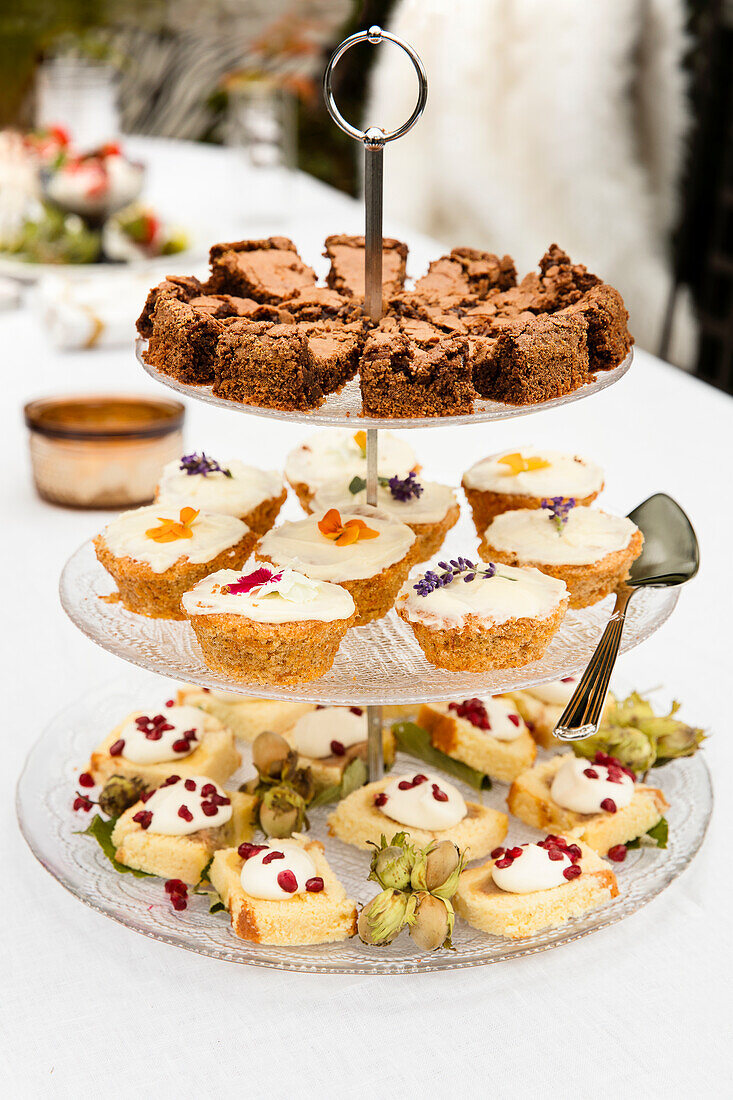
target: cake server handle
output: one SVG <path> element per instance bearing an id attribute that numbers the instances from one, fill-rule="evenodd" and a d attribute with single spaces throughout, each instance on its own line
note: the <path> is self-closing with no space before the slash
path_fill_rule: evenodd
<path id="1" fill-rule="evenodd" d="M 627 606 L 631 597 L 637 589 L 628 585 L 623 585 L 617 590 L 614 610 L 594 653 L 571 699 L 562 714 L 553 733 L 560 741 L 574 741 L 583 739 L 596 733 L 603 710 L 611 675 L 617 658 L 624 625 Z"/>

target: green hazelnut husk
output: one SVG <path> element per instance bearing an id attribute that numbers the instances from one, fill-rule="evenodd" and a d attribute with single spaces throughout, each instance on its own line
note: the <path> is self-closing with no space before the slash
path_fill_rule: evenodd
<path id="1" fill-rule="evenodd" d="M 288 837 L 304 828 L 306 820 L 306 804 L 303 798 L 291 788 L 286 786 L 274 786 L 265 792 L 260 803 L 259 812 L 260 825 L 267 836 L 278 838 Z"/>
<path id="2" fill-rule="evenodd" d="M 653 736 L 656 741 L 656 764 L 662 764 L 670 760 L 693 755 L 705 738 L 705 732 L 700 728 L 692 727 L 670 716 L 651 719 L 641 719 L 638 724 L 641 730 L 649 736 Z"/>
<path id="3" fill-rule="evenodd" d="M 294 771 L 297 763 L 297 756 L 285 739 L 278 734 L 268 731 L 258 735 L 252 745 L 252 761 L 263 779 L 279 779 L 288 772 Z"/>
<path id="4" fill-rule="evenodd" d="M 450 948 L 454 921 L 454 912 L 450 901 L 426 892 L 421 892 L 414 896 L 416 900 L 413 920 L 409 927 L 409 934 L 420 949 L 426 952 L 433 951 L 441 947 Z"/>
<path id="5" fill-rule="evenodd" d="M 400 890 L 404 890 L 410 887 L 411 872 L 415 858 L 415 849 L 408 843 L 406 833 L 397 833 L 393 838 L 389 846 L 382 834 L 380 847 L 375 845 L 376 850 L 372 856 L 370 873 L 368 878 L 378 882 L 382 887 Z"/>
<path id="6" fill-rule="evenodd" d="M 360 937 L 364 943 L 372 945 L 388 944 L 394 940 L 404 926 L 408 911 L 408 895 L 400 891 L 389 889 L 385 889 L 363 907 L 359 916 L 357 928 Z"/>
<path id="7" fill-rule="evenodd" d="M 655 739 L 640 730 L 630 726 L 619 727 L 603 725 L 596 734 L 572 743 L 575 754 L 588 759 L 593 760 L 597 751 L 604 752 L 616 758 L 623 764 L 632 769 L 638 774 L 644 774 L 655 762 L 657 755 Z"/>
<path id="8" fill-rule="evenodd" d="M 138 801 L 145 788 L 143 781 L 137 777 L 131 778 L 118 775 L 113 775 L 107 782 L 99 796 L 99 808 L 110 817 L 118 817 L 127 809 Z"/>

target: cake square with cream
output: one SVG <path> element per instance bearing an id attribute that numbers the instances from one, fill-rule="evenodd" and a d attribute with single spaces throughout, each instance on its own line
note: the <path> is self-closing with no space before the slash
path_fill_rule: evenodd
<path id="1" fill-rule="evenodd" d="M 579 676 L 568 676 L 558 680 L 536 685 L 531 688 L 508 693 L 536 742 L 545 749 L 559 748 L 562 744 L 554 735 L 554 731 L 579 682 Z M 607 696 L 601 720 L 615 700 L 613 695 L 610 691 Z"/>
<path id="2" fill-rule="evenodd" d="M 177 702 L 199 708 L 217 719 L 238 737 L 250 743 L 261 733 L 267 731 L 280 733 L 289 728 L 303 715 L 315 709 L 316 704 L 262 699 L 233 692 L 224 692 L 191 685 L 180 688 L 177 693 Z"/>
<path id="3" fill-rule="evenodd" d="M 292 726 L 282 731 L 284 738 L 298 754 L 298 767 L 309 767 L 317 792 L 340 784 L 346 767 L 358 757 L 366 763 L 368 743 L 367 714 L 365 709 L 360 707 L 318 706 L 298 718 Z M 386 767 L 391 767 L 395 753 L 395 739 L 390 729 L 385 727 L 382 732 L 383 754 Z"/>
<path id="4" fill-rule="evenodd" d="M 510 783 L 535 762 L 536 744 L 512 701 L 500 696 L 469 699 L 459 702 L 424 704 L 419 711 L 416 723 L 428 732 L 433 746 L 437 749 L 498 781 Z"/>

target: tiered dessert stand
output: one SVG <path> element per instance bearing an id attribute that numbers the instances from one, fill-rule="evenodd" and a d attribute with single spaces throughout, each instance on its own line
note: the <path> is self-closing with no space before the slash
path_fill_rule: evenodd
<path id="1" fill-rule="evenodd" d="M 702 841 L 711 805 L 709 775 L 700 758 L 684 760 L 654 776 L 671 803 L 670 844 L 666 851 L 632 852 L 624 865 L 621 895 L 615 901 L 564 926 L 515 942 L 489 937 L 457 921 L 453 950 L 421 955 L 405 934 L 387 948 L 369 948 L 358 941 L 304 948 L 265 947 L 236 940 L 224 919 L 211 917 L 204 902 L 180 915 L 161 902 L 160 881 L 112 873 L 101 852 L 69 824 L 70 779 L 102 731 L 112 727 L 131 705 L 124 690 L 93 695 L 57 719 L 32 752 L 18 788 L 19 817 L 27 840 L 45 867 L 88 905 L 153 938 L 230 961 L 310 972 L 402 973 L 469 966 L 528 954 L 564 943 L 624 918 L 662 890 L 690 861 Z M 369 722 L 369 773 L 372 780 L 382 776 L 382 705 L 456 699 L 520 689 L 582 671 L 589 660 L 608 617 L 608 608 L 600 605 L 569 614 L 541 660 L 524 667 L 481 674 L 444 672 L 428 664 L 408 629 L 394 614 L 347 633 L 331 672 L 314 682 L 294 687 L 243 685 L 206 668 L 189 624 L 138 617 L 105 597 L 113 590 L 88 541 L 68 561 L 59 584 L 62 604 L 74 623 L 96 643 L 133 664 L 182 682 L 265 698 L 367 707 Z M 407 133 L 419 118 L 427 100 L 427 81 L 421 60 L 407 43 L 375 27 L 345 40 L 331 58 L 324 77 L 324 92 L 330 113 L 340 128 L 364 144 L 366 192 L 366 311 L 378 322 L 382 307 L 382 167 L 384 144 Z M 356 43 L 386 41 L 399 45 L 410 57 L 418 74 L 419 92 L 414 113 L 402 127 L 389 133 L 373 127 L 361 132 L 342 118 L 331 93 L 331 72 L 342 55 Z M 297 413 L 252 407 L 213 397 L 208 387 L 186 386 L 144 364 L 139 341 L 138 357 L 150 375 L 188 396 L 241 412 L 306 424 L 332 425 L 367 430 L 367 500 L 376 504 L 378 428 L 387 426 L 407 429 L 483 422 L 523 415 L 538 409 L 479 402 L 473 415 L 441 418 L 380 420 L 361 416 L 358 384 L 352 383 L 313 413 Z M 645 640 L 667 620 L 677 601 L 676 589 L 639 593 L 629 614 L 621 648 L 627 650 Z M 331 839 L 328 853 L 350 896 L 365 901 L 367 863 L 363 853 Z M 619 367 L 579 390 L 539 407 L 545 409 L 585 398 L 620 379 L 631 365 L 631 355 Z M 450 534 L 440 555 L 449 558 L 466 551 L 467 530 L 460 524 Z M 311 833 L 325 838 L 325 810 L 311 814 Z M 503 791 L 491 791 L 481 797 L 504 809 Z M 510 824 L 509 840 L 526 839 L 521 826 Z M 478 792 L 462 789 L 475 800 Z"/>

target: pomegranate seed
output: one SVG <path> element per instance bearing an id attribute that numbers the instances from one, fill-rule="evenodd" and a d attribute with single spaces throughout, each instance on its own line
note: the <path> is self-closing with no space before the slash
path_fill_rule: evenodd
<path id="1" fill-rule="evenodd" d="M 374 804 L 376 807 L 380 807 L 386 804 L 387 800 L 387 796 L 383 791 L 374 796 Z"/>
<path id="2" fill-rule="evenodd" d="M 363 712 L 362 708 L 354 706 L 349 708 L 350 712 L 358 716 L 362 716 Z"/>
<path id="3" fill-rule="evenodd" d="M 79 775 L 78 780 L 80 786 L 87 788 L 93 787 L 95 785 L 95 781 L 91 774 L 87 772 L 83 772 Z"/>
<path id="4" fill-rule="evenodd" d="M 207 688 L 208 687 L 203 687 L 202 690 L 205 693 L 210 693 L 211 689 Z"/>
<path id="5" fill-rule="evenodd" d="M 89 799 L 82 795 L 77 794 L 77 795 L 73 803 L 73 807 L 74 811 L 82 810 L 86 812 L 90 811 L 93 804 Z"/>
<path id="6" fill-rule="evenodd" d="M 498 860 L 497 859 L 495 866 L 502 869 L 511 866 L 514 861 L 510 858 L 506 856 Z"/>
<path id="7" fill-rule="evenodd" d="M 564 683 L 573 683 L 575 682 L 575 678 L 571 676 L 569 677 L 562 678 L 561 682 Z"/>
<path id="8" fill-rule="evenodd" d="M 466 720 L 478 728 L 489 731 L 491 727 L 485 706 L 479 698 L 472 698 L 459 703 L 449 703 L 448 709 L 454 711 L 458 717 Z"/>
<path id="9" fill-rule="evenodd" d="M 194 780 L 189 778 L 184 781 L 184 786 L 186 790 L 191 791 L 196 791 L 196 784 Z"/>
<path id="10" fill-rule="evenodd" d="M 547 848 L 548 854 L 548 858 L 552 861 L 559 861 L 564 859 L 564 854 L 560 849 L 555 847 Z"/>
<path id="11" fill-rule="evenodd" d="M 413 789 L 413 782 L 406 780 L 404 780 L 398 783 L 398 789 L 404 791 L 408 790 Z"/>
<path id="12" fill-rule="evenodd" d="M 522 853 L 522 847 L 516 846 L 507 850 L 506 855 L 514 859 L 518 858 Z"/>
<path id="13" fill-rule="evenodd" d="M 321 877 L 317 876 L 307 880 L 305 886 L 307 892 L 321 892 L 324 888 L 324 881 Z"/>
<path id="14" fill-rule="evenodd" d="M 132 820 L 139 825 L 144 830 L 148 828 L 152 822 L 153 816 L 152 812 L 148 811 L 140 811 L 133 816 Z"/>
<path id="15" fill-rule="evenodd" d="M 179 911 L 187 910 L 187 902 L 186 898 L 180 895 L 175 894 L 171 896 L 171 902 L 174 910 Z"/>
<path id="16" fill-rule="evenodd" d="M 284 859 L 285 857 L 284 853 L 276 850 L 269 853 L 263 859 L 263 864 L 269 864 L 276 860 Z"/>
<path id="17" fill-rule="evenodd" d="M 621 774 L 617 773 L 611 773 L 610 771 L 607 777 L 607 781 L 613 783 L 617 784 L 621 784 L 623 781 Z"/>
<path id="18" fill-rule="evenodd" d="M 201 804 L 201 809 L 205 816 L 212 817 L 217 815 L 218 811 L 218 807 L 216 803 L 212 801 L 203 801 Z"/>
<path id="19" fill-rule="evenodd" d="M 492 859 L 496 860 L 502 857 L 505 853 L 505 847 L 497 847 L 491 851 L 490 855 Z"/>
<path id="20" fill-rule="evenodd" d="M 564 846 L 566 843 L 565 838 L 554 834 L 548 834 L 545 841 L 549 841 L 560 846 Z"/>
<path id="21" fill-rule="evenodd" d="M 571 866 L 564 868 L 563 875 L 566 879 L 571 880 L 579 877 L 582 873 L 581 867 L 576 864 L 572 864 Z"/>
<path id="22" fill-rule="evenodd" d="M 174 706 L 176 702 L 172 699 L 170 699 L 165 702 L 165 706 L 169 708 Z"/>
<path id="23" fill-rule="evenodd" d="M 297 889 L 297 881 L 292 871 L 288 870 L 284 870 L 279 873 L 277 877 L 277 882 L 281 889 L 288 893 L 294 893 Z"/>
<path id="24" fill-rule="evenodd" d="M 139 726 L 145 726 L 149 724 L 151 720 L 148 716 L 140 716 L 135 719 L 136 724 Z"/>
<path id="25" fill-rule="evenodd" d="M 152 741 L 159 741 L 162 737 L 162 731 L 156 728 L 152 728 L 152 729 L 144 731 L 144 736 L 148 739 Z"/>
<path id="26" fill-rule="evenodd" d="M 152 719 L 152 723 L 157 726 L 158 725 L 166 723 L 166 719 L 164 715 L 158 712 Z"/>
<path id="27" fill-rule="evenodd" d="M 125 746 L 125 742 L 124 739 L 118 739 L 110 746 L 109 750 L 110 756 L 116 756 L 121 755 Z"/>
<path id="28" fill-rule="evenodd" d="M 189 808 L 183 803 L 179 808 L 177 812 L 178 816 L 185 821 L 190 823 L 193 819 L 193 815 Z"/>
<path id="29" fill-rule="evenodd" d="M 627 853 L 627 849 L 624 843 L 612 846 L 608 851 L 607 855 L 610 860 L 621 863 L 625 860 Z"/>
<path id="30" fill-rule="evenodd" d="M 166 892 L 170 894 L 177 893 L 181 893 L 185 895 L 187 892 L 187 886 L 181 879 L 172 879 L 166 881 L 164 887 Z"/>
<path id="31" fill-rule="evenodd" d="M 432 784 L 432 791 L 433 797 L 436 801 L 443 802 L 448 802 L 449 798 L 448 794 L 441 789 L 439 787 L 437 784 Z"/>
<path id="32" fill-rule="evenodd" d="M 140 800 L 143 804 L 147 802 L 152 796 L 155 791 L 146 791 L 142 792 L 140 796 Z"/>
<path id="33" fill-rule="evenodd" d="M 198 740 L 197 734 L 193 728 L 184 732 L 183 736 L 189 741 L 194 741 Z"/>
<path id="34" fill-rule="evenodd" d="M 159 734 L 172 730 L 175 728 L 172 724 L 162 723 L 161 724 L 157 724 L 156 728 Z"/>
<path id="35" fill-rule="evenodd" d="M 173 785 L 180 782 L 181 777 L 177 775 L 170 775 L 161 786 L 168 786 Z"/>
<path id="36" fill-rule="evenodd" d="M 605 798 L 600 804 L 602 809 L 610 813 L 617 813 L 617 806 L 613 799 L 609 798 Z"/>
<path id="37" fill-rule="evenodd" d="M 414 787 L 428 781 L 428 777 L 422 774 L 418 774 L 413 777 L 412 784 Z"/>
<path id="38" fill-rule="evenodd" d="M 181 753 L 182 752 L 188 752 L 190 748 L 189 742 L 184 738 L 175 741 L 172 746 L 173 751 Z"/>
<path id="39" fill-rule="evenodd" d="M 520 716 L 515 714 L 508 714 L 508 720 L 513 723 L 518 728 L 520 724 Z"/>
<path id="40" fill-rule="evenodd" d="M 202 786 L 201 790 L 201 794 L 203 798 L 207 798 L 217 793 L 216 786 L 212 783 L 207 783 Z"/>
<path id="41" fill-rule="evenodd" d="M 345 755 L 345 748 L 343 744 L 339 741 L 334 739 L 330 743 L 330 749 L 332 754 L 337 756 L 341 756 Z"/>
<path id="42" fill-rule="evenodd" d="M 247 842 L 243 842 L 237 849 L 239 856 L 244 860 L 251 858 L 260 852 L 266 850 L 267 846 L 265 845 L 258 845 Z"/>
<path id="43" fill-rule="evenodd" d="M 591 779 L 596 779 L 599 777 L 599 773 L 594 769 L 590 767 L 584 769 L 583 774 L 587 777 Z"/>
<path id="44" fill-rule="evenodd" d="M 580 848 L 577 844 L 571 844 L 566 849 L 566 853 L 574 862 L 580 859 L 582 855 L 582 852 Z"/>

